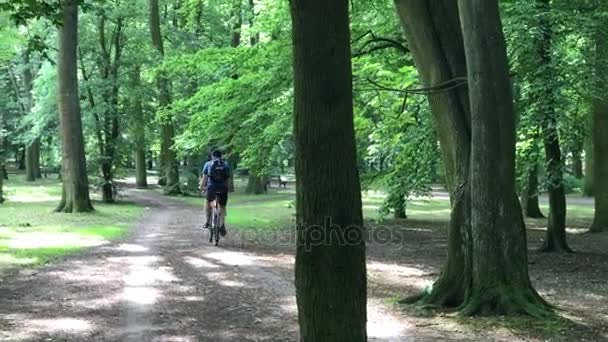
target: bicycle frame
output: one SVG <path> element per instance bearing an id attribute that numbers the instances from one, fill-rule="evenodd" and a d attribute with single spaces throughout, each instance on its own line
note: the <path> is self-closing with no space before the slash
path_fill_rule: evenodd
<path id="1" fill-rule="evenodd" d="M 210 230 L 210 234 L 209 241 L 210 243 L 215 242 L 216 247 L 219 243 L 221 222 L 221 208 L 219 204 L 219 192 L 215 199 L 211 204 L 212 214 L 212 220 Z"/>

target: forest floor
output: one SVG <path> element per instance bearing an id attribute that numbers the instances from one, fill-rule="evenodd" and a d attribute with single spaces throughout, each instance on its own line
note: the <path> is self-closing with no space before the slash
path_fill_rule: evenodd
<path id="1" fill-rule="evenodd" d="M 293 192 L 285 190 L 261 197 L 236 196 L 229 205 L 228 235 L 218 248 L 206 243 L 207 232 L 201 229 L 201 199 L 168 199 L 157 192 L 128 189 L 123 200 L 143 206 L 145 214 L 129 235 L 119 240 L 92 247 L 39 268 L 15 268 L 0 282 L 0 341 L 297 341 L 297 317 L 293 281 L 293 233 L 290 228 L 293 217 Z M 565 255 L 535 253 L 542 237 L 544 220 L 529 221 L 530 273 L 534 285 L 547 300 L 559 307 L 562 319 L 535 323 L 524 319 L 471 319 L 396 304 L 399 299 L 419 292 L 435 278 L 445 257 L 445 205 L 434 202 L 436 207 L 419 220 L 370 222 L 372 237 L 368 246 L 369 302 L 368 329 L 370 341 L 608 341 L 608 235 L 582 234 L 588 223 L 581 215 L 570 222 L 569 241 L 577 253 Z M 374 210 L 374 199 L 368 200 L 365 210 Z M 409 214 L 416 214 L 418 209 L 414 204 Z"/>

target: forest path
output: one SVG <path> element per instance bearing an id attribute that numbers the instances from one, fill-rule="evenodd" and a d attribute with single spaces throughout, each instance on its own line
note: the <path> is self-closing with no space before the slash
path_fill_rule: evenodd
<path id="1" fill-rule="evenodd" d="M 91 249 L 52 265 L 34 270 L 24 270 L 12 279 L 0 284 L 0 341 L 296 341 L 298 334 L 293 278 L 293 255 L 240 249 L 237 234 L 229 235 L 223 246 L 215 247 L 206 242 L 207 234 L 201 228 L 202 210 L 172 199 L 168 199 L 153 191 L 128 190 L 126 199 L 146 206 L 146 213 L 131 235 L 124 241 Z M 370 299 L 368 320 L 370 341 L 406 341 L 412 339 L 405 334 L 412 328 L 380 300 Z"/>

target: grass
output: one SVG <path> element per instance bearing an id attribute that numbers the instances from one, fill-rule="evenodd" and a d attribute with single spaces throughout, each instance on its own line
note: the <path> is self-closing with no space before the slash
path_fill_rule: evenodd
<path id="1" fill-rule="evenodd" d="M 34 266 L 44 264 L 64 255 L 78 251 L 84 248 L 101 245 L 125 236 L 133 224 L 141 215 L 143 208 L 133 204 L 125 203 L 118 205 L 109 205 L 98 202 L 94 203 L 96 211 L 92 213 L 66 214 L 53 213 L 53 210 L 58 203 L 61 192 L 61 186 L 56 178 L 39 180 L 35 183 L 26 183 L 21 175 L 12 175 L 10 180 L 6 184 L 5 193 L 7 202 L 0 206 L 0 269 L 18 266 Z"/>
<path id="2" fill-rule="evenodd" d="M 227 223 L 235 228 L 270 230 L 280 228 L 293 227 L 295 215 L 295 195 L 293 189 L 280 189 L 272 188 L 266 195 L 251 195 L 243 193 L 245 183 L 240 180 L 236 183 L 238 191 L 230 194 Z M 433 197 L 429 198 L 415 198 L 408 205 L 407 212 L 409 219 L 419 221 L 440 222 L 448 222 L 450 214 L 450 204 L 448 199 L 443 197 Z M 383 218 L 378 212 L 385 198 L 385 194 L 379 191 L 367 191 L 362 193 L 364 219 L 378 220 Z M 594 211 L 593 206 L 581 204 L 568 204 L 568 224 L 575 227 L 584 227 L 592 220 Z M 181 201 L 194 205 L 203 207 L 204 199 L 197 197 L 179 197 Z M 528 221 L 534 226 L 544 226 L 546 219 Z M 541 205 L 543 212 L 548 214 L 548 205 Z"/>

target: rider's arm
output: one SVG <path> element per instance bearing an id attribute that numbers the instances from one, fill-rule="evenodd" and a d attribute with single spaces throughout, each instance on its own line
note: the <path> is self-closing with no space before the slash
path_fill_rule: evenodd
<path id="1" fill-rule="evenodd" d="M 203 191 L 207 188 L 208 182 L 208 175 L 207 164 L 204 164 L 199 183 L 200 189 L 202 191 Z"/>

